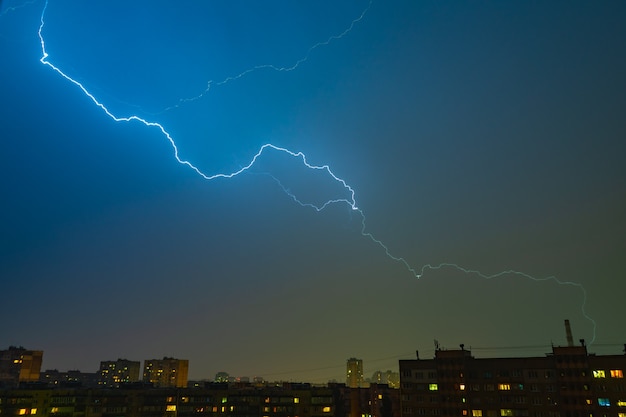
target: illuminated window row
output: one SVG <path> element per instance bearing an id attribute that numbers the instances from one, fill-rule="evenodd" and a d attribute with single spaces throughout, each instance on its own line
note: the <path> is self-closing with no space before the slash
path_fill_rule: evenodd
<path id="1" fill-rule="evenodd" d="M 614 369 L 609 371 L 609 374 L 611 378 L 623 378 L 623 371 L 620 369 Z M 594 378 L 605 378 L 606 374 L 605 370 L 593 370 L 592 373 Z"/>

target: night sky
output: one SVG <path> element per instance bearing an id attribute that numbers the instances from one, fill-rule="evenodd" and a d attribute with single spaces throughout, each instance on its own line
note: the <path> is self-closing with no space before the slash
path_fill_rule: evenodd
<path id="1" fill-rule="evenodd" d="M 297 203 L 321 205 L 328 200 L 351 198 L 349 191 L 324 171 L 307 169 L 301 160 L 282 152 L 266 151 L 248 171 L 233 178 L 208 181 L 176 160 L 173 147 L 159 129 L 136 122 L 115 122 L 78 88 L 41 61 L 42 50 L 38 33 L 44 1 L 3 0 L 0 18 L 0 202 L 0 350 L 14 344 L 44 351 L 43 369 L 96 371 L 102 360 L 178 357 L 190 360 L 190 379 L 212 378 L 220 370 L 232 375 L 311 382 L 344 381 L 346 358 L 363 358 L 366 377 L 376 370 L 397 370 L 398 358 L 432 357 L 436 338 L 444 348 L 471 347 L 476 356 L 541 355 L 566 342 L 563 319 L 571 320 L 575 340 L 585 338 L 591 352 L 621 354 L 626 339 L 624 304 L 626 273 L 626 2 L 620 1 L 302 1 L 49 1 L 42 32 L 49 62 L 81 84 L 117 117 L 137 116 L 162 125 L 176 142 L 180 156 L 208 175 L 232 173 L 246 166 L 266 142 L 305 154 L 310 165 L 326 165 L 354 190 L 357 210 L 345 203 L 330 204 L 322 212 Z M 391 257 L 403 258 L 421 277 Z"/>

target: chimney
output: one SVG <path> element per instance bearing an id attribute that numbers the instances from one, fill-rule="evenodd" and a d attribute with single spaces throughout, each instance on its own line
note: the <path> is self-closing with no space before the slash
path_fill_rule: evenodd
<path id="1" fill-rule="evenodd" d="M 568 319 L 566 319 L 565 322 L 565 326 L 567 342 L 568 346 L 570 347 L 574 346 L 572 333 L 570 323 Z"/>

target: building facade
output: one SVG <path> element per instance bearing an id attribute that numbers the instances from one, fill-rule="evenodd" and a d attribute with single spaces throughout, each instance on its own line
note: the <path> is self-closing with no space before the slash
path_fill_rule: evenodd
<path id="1" fill-rule="evenodd" d="M 327 417 L 336 416 L 349 417 L 349 409 L 337 409 L 337 404 L 345 404 L 336 398 L 339 391 L 329 387 L 313 387 L 308 384 L 285 384 L 281 386 L 254 387 L 250 385 L 222 384 L 208 384 L 201 388 L 144 388 L 138 389 L 133 387 L 113 389 L 106 388 L 94 389 L 48 389 L 44 390 L 22 389 L 0 390 L 0 416 L 50 417 L 260 417 Z"/>
<path id="2" fill-rule="evenodd" d="M 98 372 L 99 376 L 98 384 L 107 387 L 117 387 L 121 385 L 140 381 L 139 380 L 140 368 L 140 361 L 132 361 L 125 359 L 119 359 L 115 361 L 102 361 Z"/>
<path id="3" fill-rule="evenodd" d="M 150 383 L 155 387 L 174 387 L 183 388 L 187 387 L 189 361 L 185 359 L 178 359 L 165 357 L 162 359 L 152 359 L 144 361 L 144 365 L 143 378 L 144 382 Z"/>
<path id="4" fill-rule="evenodd" d="M 9 349 L 0 351 L 0 386 L 7 387 L 15 387 L 22 383 L 37 382 L 39 379 L 43 356 L 43 351 L 35 350 L 28 350 L 22 347 L 11 346 Z"/>
<path id="5" fill-rule="evenodd" d="M 626 369 L 626 355 L 597 356 L 589 353 L 583 343 L 582 346 L 553 347 L 552 352 L 543 357 L 493 358 L 474 358 L 469 350 L 437 350 L 433 359 L 400 360 L 400 407 L 402 417 L 427 416 L 516 417 L 626 417 L 626 381 L 623 376 Z"/>
<path id="6" fill-rule="evenodd" d="M 346 381 L 346 385 L 351 388 L 357 388 L 362 386 L 364 381 L 363 374 L 363 361 L 360 359 L 352 358 L 347 359 Z"/>

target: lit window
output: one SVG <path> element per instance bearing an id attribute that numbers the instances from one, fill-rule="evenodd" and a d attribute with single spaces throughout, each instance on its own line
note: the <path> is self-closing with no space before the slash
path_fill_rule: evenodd
<path id="1" fill-rule="evenodd" d="M 327 406 L 323 407 L 322 411 L 325 413 L 329 413 L 331 412 L 331 408 L 330 406 Z"/>
<path id="2" fill-rule="evenodd" d="M 605 371 L 603 370 L 593 370 L 593 377 L 596 378 L 605 378 Z"/>
<path id="3" fill-rule="evenodd" d="M 462 411 L 462 415 L 465 416 L 469 415 L 468 414 L 468 410 L 464 409 Z"/>
<path id="4" fill-rule="evenodd" d="M 619 407 L 626 407 L 626 401 L 622 400 L 618 400 L 616 404 Z"/>
<path id="5" fill-rule="evenodd" d="M 37 408 L 31 408 L 30 413 L 32 415 L 37 414 Z"/>
<path id="6" fill-rule="evenodd" d="M 591 405 L 592 404 L 592 400 L 590 399 L 586 399 L 585 401 L 587 405 Z"/>
<path id="7" fill-rule="evenodd" d="M 623 378 L 623 371 L 621 370 L 610 370 L 610 374 L 612 378 Z"/>
<path id="8" fill-rule="evenodd" d="M 598 398 L 598 403 L 600 406 L 609 407 L 610 405 L 610 400 L 607 398 Z"/>
<path id="9" fill-rule="evenodd" d="M 472 417 L 482 417 L 483 413 L 482 414 L 482 410 L 478 409 L 479 410 L 472 410 Z"/>
<path id="10" fill-rule="evenodd" d="M 512 417 L 513 415 L 513 410 L 511 409 L 501 409 L 500 412 L 501 417 Z"/>
<path id="11" fill-rule="evenodd" d="M 379 394 L 378 397 L 379 400 L 382 400 L 383 399 L 383 395 L 381 394 Z"/>
<path id="12" fill-rule="evenodd" d="M 460 384 L 459 387 L 460 390 L 465 390 L 465 384 Z"/>
<path id="13" fill-rule="evenodd" d="M 498 390 L 507 390 L 507 391 L 511 389 L 511 388 L 510 384 L 498 384 Z"/>
<path id="14" fill-rule="evenodd" d="M 430 383 L 432 384 L 429 384 L 429 390 L 432 391 L 437 391 L 438 389 L 438 384 L 434 383 Z"/>
<path id="15" fill-rule="evenodd" d="M 27 414 L 28 410 L 29 409 L 22 408 L 21 410 L 20 408 L 18 413 L 19 415 L 23 415 Z"/>
<path id="16" fill-rule="evenodd" d="M 618 417 L 626 417 L 626 413 L 618 413 Z"/>
<path id="17" fill-rule="evenodd" d="M 299 403 L 299 398 L 298 397 L 294 397 L 294 403 Z"/>
<path id="18" fill-rule="evenodd" d="M 57 407 L 52 407 L 51 409 L 51 413 L 55 413 L 59 412 L 59 408 Z"/>
<path id="19" fill-rule="evenodd" d="M 176 410 L 176 405 L 174 404 L 170 404 L 166 406 L 166 412 L 175 412 Z"/>
<path id="20" fill-rule="evenodd" d="M 221 399 L 221 403 L 227 403 L 228 399 L 227 397 L 222 397 Z"/>

